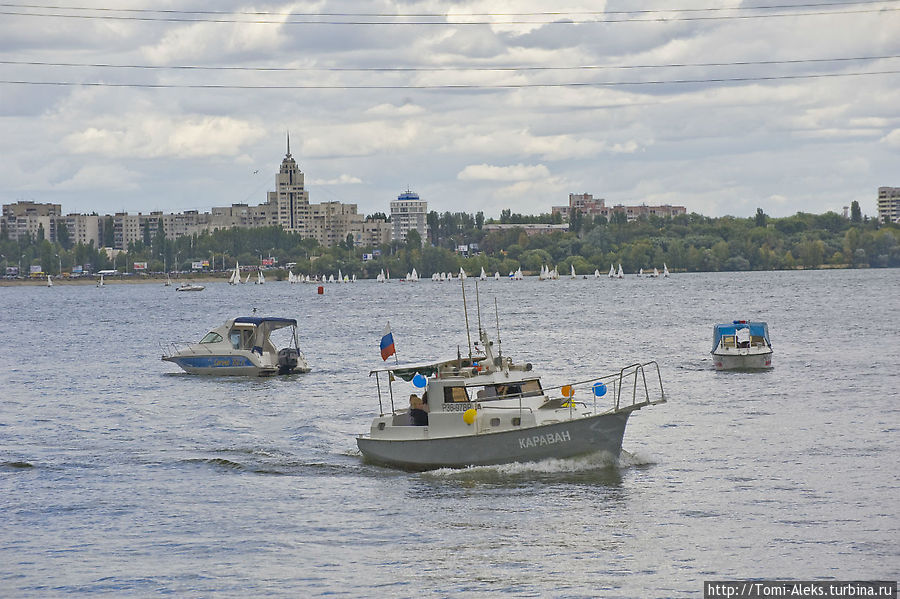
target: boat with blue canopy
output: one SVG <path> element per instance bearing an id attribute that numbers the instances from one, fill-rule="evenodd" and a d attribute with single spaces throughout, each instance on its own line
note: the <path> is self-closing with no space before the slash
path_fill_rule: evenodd
<path id="1" fill-rule="evenodd" d="M 290 318 L 246 316 L 230 319 L 219 327 L 208 332 L 198 343 L 182 344 L 173 343 L 163 349 L 162 360 L 176 364 L 189 374 L 214 375 L 262 376 L 292 374 L 309 372 L 310 368 L 299 347 L 296 320 Z M 290 328 L 288 344 L 280 349 L 275 346 L 271 338 L 273 331 Z"/>
<path id="2" fill-rule="evenodd" d="M 713 344 L 711 352 L 715 366 L 717 370 L 751 370 L 772 368 L 772 360 L 773 350 L 770 339 L 767 323 L 760 321 L 735 320 L 731 323 L 714 325 L 713 332 Z"/>

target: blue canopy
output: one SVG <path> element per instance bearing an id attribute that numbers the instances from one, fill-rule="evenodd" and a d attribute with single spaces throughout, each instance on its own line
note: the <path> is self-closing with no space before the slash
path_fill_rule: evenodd
<path id="1" fill-rule="evenodd" d="M 763 337 L 768 345 L 772 345 L 769 338 L 767 322 L 739 321 L 734 321 L 729 324 L 718 324 L 714 325 L 713 345 L 711 351 L 715 351 L 718 346 L 722 336 L 735 335 L 738 329 L 749 328 L 750 336 Z"/>
<path id="2" fill-rule="evenodd" d="M 234 324 L 252 324 L 258 326 L 264 323 L 271 323 L 277 325 L 277 328 L 285 326 L 296 326 L 298 322 L 294 319 L 271 317 L 238 317 L 234 319 Z"/>

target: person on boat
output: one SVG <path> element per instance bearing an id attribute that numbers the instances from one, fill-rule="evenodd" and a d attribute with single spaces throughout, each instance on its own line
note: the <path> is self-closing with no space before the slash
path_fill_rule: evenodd
<path id="1" fill-rule="evenodd" d="M 750 346 L 750 331 L 748 327 L 743 327 L 737 329 L 735 333 L 736 340 L 738 348 L 746 348 Z"/>
<path id="2" fill-rule="evenodd" d="M 410 425 L 415 426 L 428 426 L 428 419 L 427 406 L 424 401 L 415 394 L 410 394 L 410 404 L 409 413 Z"/>

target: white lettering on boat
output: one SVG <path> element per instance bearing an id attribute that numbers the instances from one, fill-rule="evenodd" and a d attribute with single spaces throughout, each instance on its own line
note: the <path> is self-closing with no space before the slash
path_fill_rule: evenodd
<path id="1" fill-rule="evenodd" d="M 519 440 L 520 448 L 523 449 L 550 445 L 567 442 L 571 441 L 571 436 L 569 431 L 561 431 L 563 432 L 550 433 L 542 435 L 536 435 L 529 437 L 520 437 Z"/>

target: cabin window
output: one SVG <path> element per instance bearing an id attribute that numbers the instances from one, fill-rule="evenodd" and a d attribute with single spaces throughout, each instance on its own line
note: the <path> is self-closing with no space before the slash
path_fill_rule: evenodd
<path id="1" fill-rule="evenodd" d="M 490 424 L 492 427 L 496 427 L 500 426 L 500 418 L 493 418 L 490 420 Z"/>
<path id="2" fill-rule="evenodd" d="M 229 336 L 230 341 L 233 349 L 240 349 L 240 345 L 241 337 L 239 331 L 232 331 Z"/>
<path id="3" fill-rule="evenodd" d="M 527 397 L 530 396 L 539 396 L 543 394 L 541 386 L 539 380 L 529 380 L 524 382 L 521 386 L 523 396 Z"/>
<path id="4" fill-rule="evenodd" d="M 511 424 L 514 426 L 521 426 L 521 418 L 519 417 L 515 417 L 511 419 Z"/>
<path id="5" fill-rule="evenodd" d="M 217 343 L 222 341 L 222 337 L 217 333 L 213 332 L 209 332 L 208 334 L 201 339 L 200 343 L 202 344 Z"/>
<path id="6" fill-rule="evenodd" d="M 465 387 L 444 387 L 444 403 L 468 402 L 469 400 Z"/>

